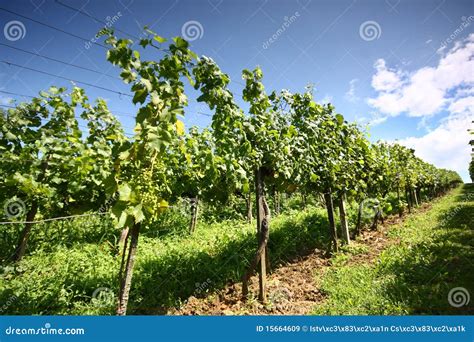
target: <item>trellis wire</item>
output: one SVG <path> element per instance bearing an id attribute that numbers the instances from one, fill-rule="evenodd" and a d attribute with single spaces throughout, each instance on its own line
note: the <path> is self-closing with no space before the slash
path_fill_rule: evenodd
<path id="1" fill-rule="evenodd" d="M 48 222 L 50 221 L 63 220 L 79 217 L 85 217 L 97 215 L 105 215 L 109 213 L 105 212 L 97 212 L 95 213 L 86 214 L 74 215 L 66 216 L 51 218 L 41 220 L 31 221 L 8 221 L 0 222 L 0 225 L 15 224 L 34 224 Z M 159 209 L 164 208 L 173 208 L 176 206 L 160 206 Z"/>

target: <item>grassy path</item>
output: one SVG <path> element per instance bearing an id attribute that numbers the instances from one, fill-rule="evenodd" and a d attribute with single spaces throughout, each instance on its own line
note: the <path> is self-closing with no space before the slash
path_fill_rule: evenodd
<path id="1" fill-rule="evenodd" d="M 467 295 L 474 296 L 474 184 L 468 184 L 433 202 L 429 210 L 420 210 L 402 223 L 391 227 L 387 230 L 389 246 L 373 260 L 355 260 L 359 254 L 353 255 L 349 253 L 340 254 L 331 260 L 331 265 L 324 275 L 315 279 L 325 298 L 322 302 L 317 304 L 313 310 L 314 314 L 344 315 L 353 314 L 474 314 L 473 297 L 468 304 L 457 307 L 450 304 L 448 296 L 452 289 L 463 288 L 452 291 L 451 302 L 456 305 L 466 302 Z"/>
<path id="2" fill-rule="evenodd" d="M 448 294 L 452 288 L 461 287 L 473 295 L 474 273 L 473 263 L 474 226 L 474 186 L 466 185 L 435 201 L 424 204 L 412 214 L 401 219 L 390 217 L 378 231 L 364 231 L 358 239 L 349 246 L 343 247 L 341 252 L 329 258 L 322 250 L 315 249 L 312 253 L 279 266 L 267 278 L 269 302 L 263 306 L 254 297 L 245 303 L 241 301 L 241 287 L 239 283 L 233 283 L 223 289 L 203 298 L 190 297 L 182 307 L 167 314 L 207 315 L 234 314 L 289 314 L 293 315 L 316 314 L 336 315 L 351 314 L 466 314 L 473 311 L 472 303 L 456 308 L 448 303 Z M 253 293 L 257 292 L 257 279 L 255 275 L 251 288 Z M 463 299 L 458 295 L 454 300 Z"/>

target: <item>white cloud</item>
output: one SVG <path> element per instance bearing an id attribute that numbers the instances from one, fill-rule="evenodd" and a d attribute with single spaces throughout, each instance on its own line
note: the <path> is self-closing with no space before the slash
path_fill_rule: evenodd
<path id="1" fill-rule="evenodd" d="M 372 85 L 375 90 L 379 91 L 383 91 L 390 92 L 395 90 L 401 86 L 402 82 L 401 77 L 402 77 L 401 72 L 389 69 L 386 67 L 386 63 L 383 59 L 379 59 L 375 62 L 374 66 L 377 71 L 377 73 L 373 76 L 372 81 Z"/>
<path id="2" fill-rule="evenodd" d="M 359 99 L 360 98 L 356 96 L 355 91 L 355 86 L 358 81 L 358 79 L 352 79 L 349 83 L 349 89 L 346 93 L 345 95 L 345 99 L 350 102 L 357 102 Z"/>
<path id="3" fill-rule="evenodd" d="M 384 113 L 388 114 L 391 116 L 397 116 L 400 112 L 400 95 L 393 93 L 383 93 L 376 99 L 369 99 L 368 104 Z"/>
<path id="4" fill-rule="evenodd" d="M 439 167 L 455 170 L 462 176 L 465 181 L 469 180 L 467 170 L 471 157 L 471 148 L 468 143 L 471 139 L 468 129 L 472 127 L 472 122 L 474 115 L 474 33 L 467 38 L 454 43 L 454 47 L 449 50 L 445 47 L 439 50 L 439 63 L 434 67 L 425 67 L 409 72 L 399 69 L 392 69 L 387 66 L 385 60 L 378 59 L 374 65 L 376 72 L 372 78 L 372 85 L 378 94 L 373 98 L 368 98 L 367 103 L 381 113 L 379 117 L 381 121 L 385 116 L 397 116 L 405 112 L 408 116 L 422 118 L 417 127 L 429 130 L 423 137 L 408 137 L 398 142 L 414 149 L 417 156 Z M 447 112 L 446 116 L 437 127 L 431 129 L 427 122 L 430 117 L 441 112 Z"/>
<path id="5" fill-rule="evenodd" d="M 474 95 L 474 87 L 472 88 L 461 88 L 457 90 L 455 96 L 456 98 L 463 97 L 467 96 Z"/>
<path id="6" fill-rule="evenodd" d="M 452 114 L 447 118 L 436 128 L 432 131 L 421 137 L 411 137 L 397 141 L 401 144 L 415 149 L 415 154 L 422 159 L 439 167 L 457 171 L 465 181 L 469 181 L 467 170 L 471 157 L 471 148 L 469 142 L 471 138 L 468 129 L 471 125 L 472 117 L 472 112 L 465 111 L 458 114 Z M 464 104 L 459 104 L 454 107 L 461 108 Z M 471 111 L 473 103 L 471 103 Z"/>
<path id="7" fill-rule="evenodd" d="M 368 104 L 383 113 L 394 116 L 404 113 L 414 117 L 431 116 L 446 108 L 453 100 L 451 91 L 459 87 L 472 87 L 474 83 L 474 34 L 472 34 L 462 42 L 458 42 L 445 55 L 440 57 L 440 61 L 436 67 L 424 67 L 409 73 L 403 70 L 390 69 L 386 66 L 386 62 L 382 59 L 377 60 L 374 65 L 376 72 L 372 78 L 372 86 L 378 93 L 376 97 L 367 99 Z"/>
<path id="8" fill-rule="evenodd" d="M 452 102 L 449 107 L 448 110 L 452 113 L 458 114 L 459 113 L 474 114 L 474 96 L 469 96 L 467 97 L 461 98 L 457 100 Z"/>
<path id="9" fill-rule="evenodd" d="M 383 115 L 377 112 L 369 112 L 370 116 L 368 117 L 362 117 L 356 118 L 356 122 L 363 125 L 367 125 L 372 127 L 380 124 L 384 122 L 388 119 L 389 116 Z"/>
<path id="10" fill-rule="evenodd" d="M 429 124 L 427 118 L 429 117 L 424 117 L 418 122 L 417 126 L 417 130 L 423 129 L 428 132 L 431 132 L 432 130 L 431 126 Z"/>
<path id="11" fill-rule="evenodd" d="M 380 124 L 386 121 L 389 118 L 386 116 L 375 115 L 372 119 L 369 120 L 368 125 L 371 126 L 375 126 Z"/>

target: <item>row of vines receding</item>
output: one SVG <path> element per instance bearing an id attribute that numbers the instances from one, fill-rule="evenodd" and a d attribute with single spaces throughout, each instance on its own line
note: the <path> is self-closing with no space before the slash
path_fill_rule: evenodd
<path id="1" fill-rule="evenodd" d="M 115 37 L 111 31 L 102 32 L 108 47 L 107 60 L 120 68 L 120 75 L 133 92 L 133 103 L 138 105 L 133 138 L 126 137 L 119 121 L 102 100 L 90 103 L 83 89 L 76 87 L 69 93 L 63 88 L 52 87 L 27 103 L 17 104 L 15 108 L 1 111 L 0 121 L 0 199 L 2 203 L 16 199 L 28 204 L 22 218 L 24 222 L 11 262 L 19 262 L 24 255 L 36 219 L 85 213 L 108 207 L 117 228 L 122 229 L 117 314 L 126 314 L 141 229 L 160 219 L 161 215 L 182 198 L 191 198 L 189 232 L 193 234 L 198 217 L 200 203 L 226 203 L 233 195 L 242 198 L 247 205 L 247 220 L 252 221 L 253 205 L 255 206 L 258 247 L 243 276 L 243 298 L 247 298 L 249 277 L 258 269 L 260 284 L 259 299 L 264 303 L 267 299 L 265 280 L 269 258 L 267 245 L 271 228 L 271 213 L 278 214 L 282 196 L 297 193 L 317 196 L 326 208 L 331 242 L 330 250 L 337 251 L 341 243 L 349 244 L 351 239 L 345 207 L 348 202 L 366 203 L 370 198 L 373 211 L 373 227 L 382 219 L 388 193 L 396 193 L 399 215 L 419 204 L 421 190 L 435 198 L 461 182 L 458 173 L 437 168 L 415 156 L 414 151 L 395 143 L 371 143 L 364 132 L 356 124 L 347 122 L 331 104 L 321 105 L 315 102 L 311 87 L 302 93 L 292 93 L 286 90 L 269 92 L 264 87 L 262 69 L 244 70 L 241 75 L 246 84 L 241 97 L 248 105 L 248 112 L 239 105 L 228 87 L 231 80 L 211 58 L 198 56 L 190 50 L 188 42 L 179 37 L 169 41 L 148 30 L 148 36 L 140 41 L 140 46 L 156 53 L 156 59 L 146 60 L 133 47 L 132 41 Z M 211 127 L 186 129 L 179 118 L 185 115 L 188 98 L 184 89 L 190 86 L 200 93 L 197 100 L 208 106 L 213 115 Z M 338 211 L 340 217 L 342 241 L 338 235 L 335 215 Z M 86 129 L 79 126 L 76 111 L 87 124 Z M 360 231 L 362 210 L 359 210 L 356 232 Z"/>

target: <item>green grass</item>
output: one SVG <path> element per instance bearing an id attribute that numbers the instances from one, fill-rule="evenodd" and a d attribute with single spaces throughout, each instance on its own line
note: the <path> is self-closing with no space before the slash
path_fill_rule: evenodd
<path id="1" fill-rule="evenodd" d="M 69 235 L 53 240 L 38 241 L 30 252 L 18 265 L 6 264 L 0 269 L 0 303 L 11 303 L 5 308 L 0 307 L 2 314 L 114 314 L 115 299 L 96 300 L 91 297 L 97 288 L 109 288 L 112 295 L 117 293 L 120 260 L 115 243 L 118 232 L 105 234 L 101 231 L 88 231 L 89 227 L 102 227 L 98 225 L 82 226 L 76 224 L 71 229 L 80 231 L 73 234 L 74 239 Z M 199 296 L 213 290 L 222 288 L 230 281 L 239 281 L 247 264 L 256 250 L 255 226 L 235 220 L 216 223 L 200 223 L 193 237 L 186 234 L 170 234 L 157 237 L 155 231 L 145 229 L 139 240 L 139 247 L 130 296 L 129 314 L 162 314 L 170 307 L 177 306 L 191 295 Z M 316 248 L 326 248 L 329 244 L 328 232 L 324 210 L 315 208 L 304 211 L 290 211 L 273 219 L 269 246 L 272 266 L 276 267 L 279 263 Z"/>
<path id="2" fill-rule="evenodd" d="M 473 243 L 472 224 L 474 189 L 467 186 L 435 202 L 431 211 L 409 217 L 404 225 L 390 230 L 391 238 L 401 240 L 401 244 L 387 249 L 375 265 L 348 265 L 351 258 L 368 252 L 368 246 L 358 243 L 341 248 L 341 253 L 333 256 L 329 270 L 318 282 L 328 296 L 327 301 L 314 309 L 317 314 L 398 314 L 413 313 L 463 313 L 466 308 L 455 310 L 447 305 L 446 295 L 452 287 L 463 286 L 473 293 L 472 247 Z M 27 254 L 17 266 L 6 261 L 13 251 L 19 227 L 9 226 L 0 233 L 0 314 L 113 314 L 118 284 L 118 271 L 120 263 L 117 242 L 120 232 L 112 228 L 111 221 L 103 217 L 91 217 L 34 226 Z M 169 308 L 178 306 L 190 296 L 202 296 L 225 287 L 229 282 L 239 282 L 244 270 L 256 249 L 255 226 L 244 223 L 241 219 L 221 220 L 220 216 L 201 220 L 193 237 L 187 234 L 187 218 L 177 213 L 164 216 L 158 226 L 144 228 L 141 235 L 130 297 L 129 314 L 164 314 Z M 283 214 L 272 219 L 269 246 L 272 267 L 318 248 L 325 249 L 330 245 L 325 210 L 309 206 L 307 210 L 300 211 L 301 203 L 288 201 L 288 207 Z M 99 288 L 110 289 L 111 298 L 107 294 L 96 299 L 92 295 Z"/>
<path id="3" fill-rule="evenodd" d="M 384 251 L 374 264 L 347 265 L 351 253 L 341 253 L 332 260 L 332 266 L 318 282 L 327 298 L 322 304 L 315 307 L 314 314 L 335 315 L 349 315 L 418 314 L 473 314 L 473 300 L 467 305 L 457 308 L 450 305 L 448 301 L 449 291 L 456 287 L 464 287 L 473 297 L 474 293 L 474 184 L 469 184 L 455 190 L 448 195 L 433 202 L 433 207 L 427 212 L 421 212 L 409 217 L 403 224 L 392 227 L 389 232 L 390 239 L 399 239 L 400 243 L 393 244 Z"/>

